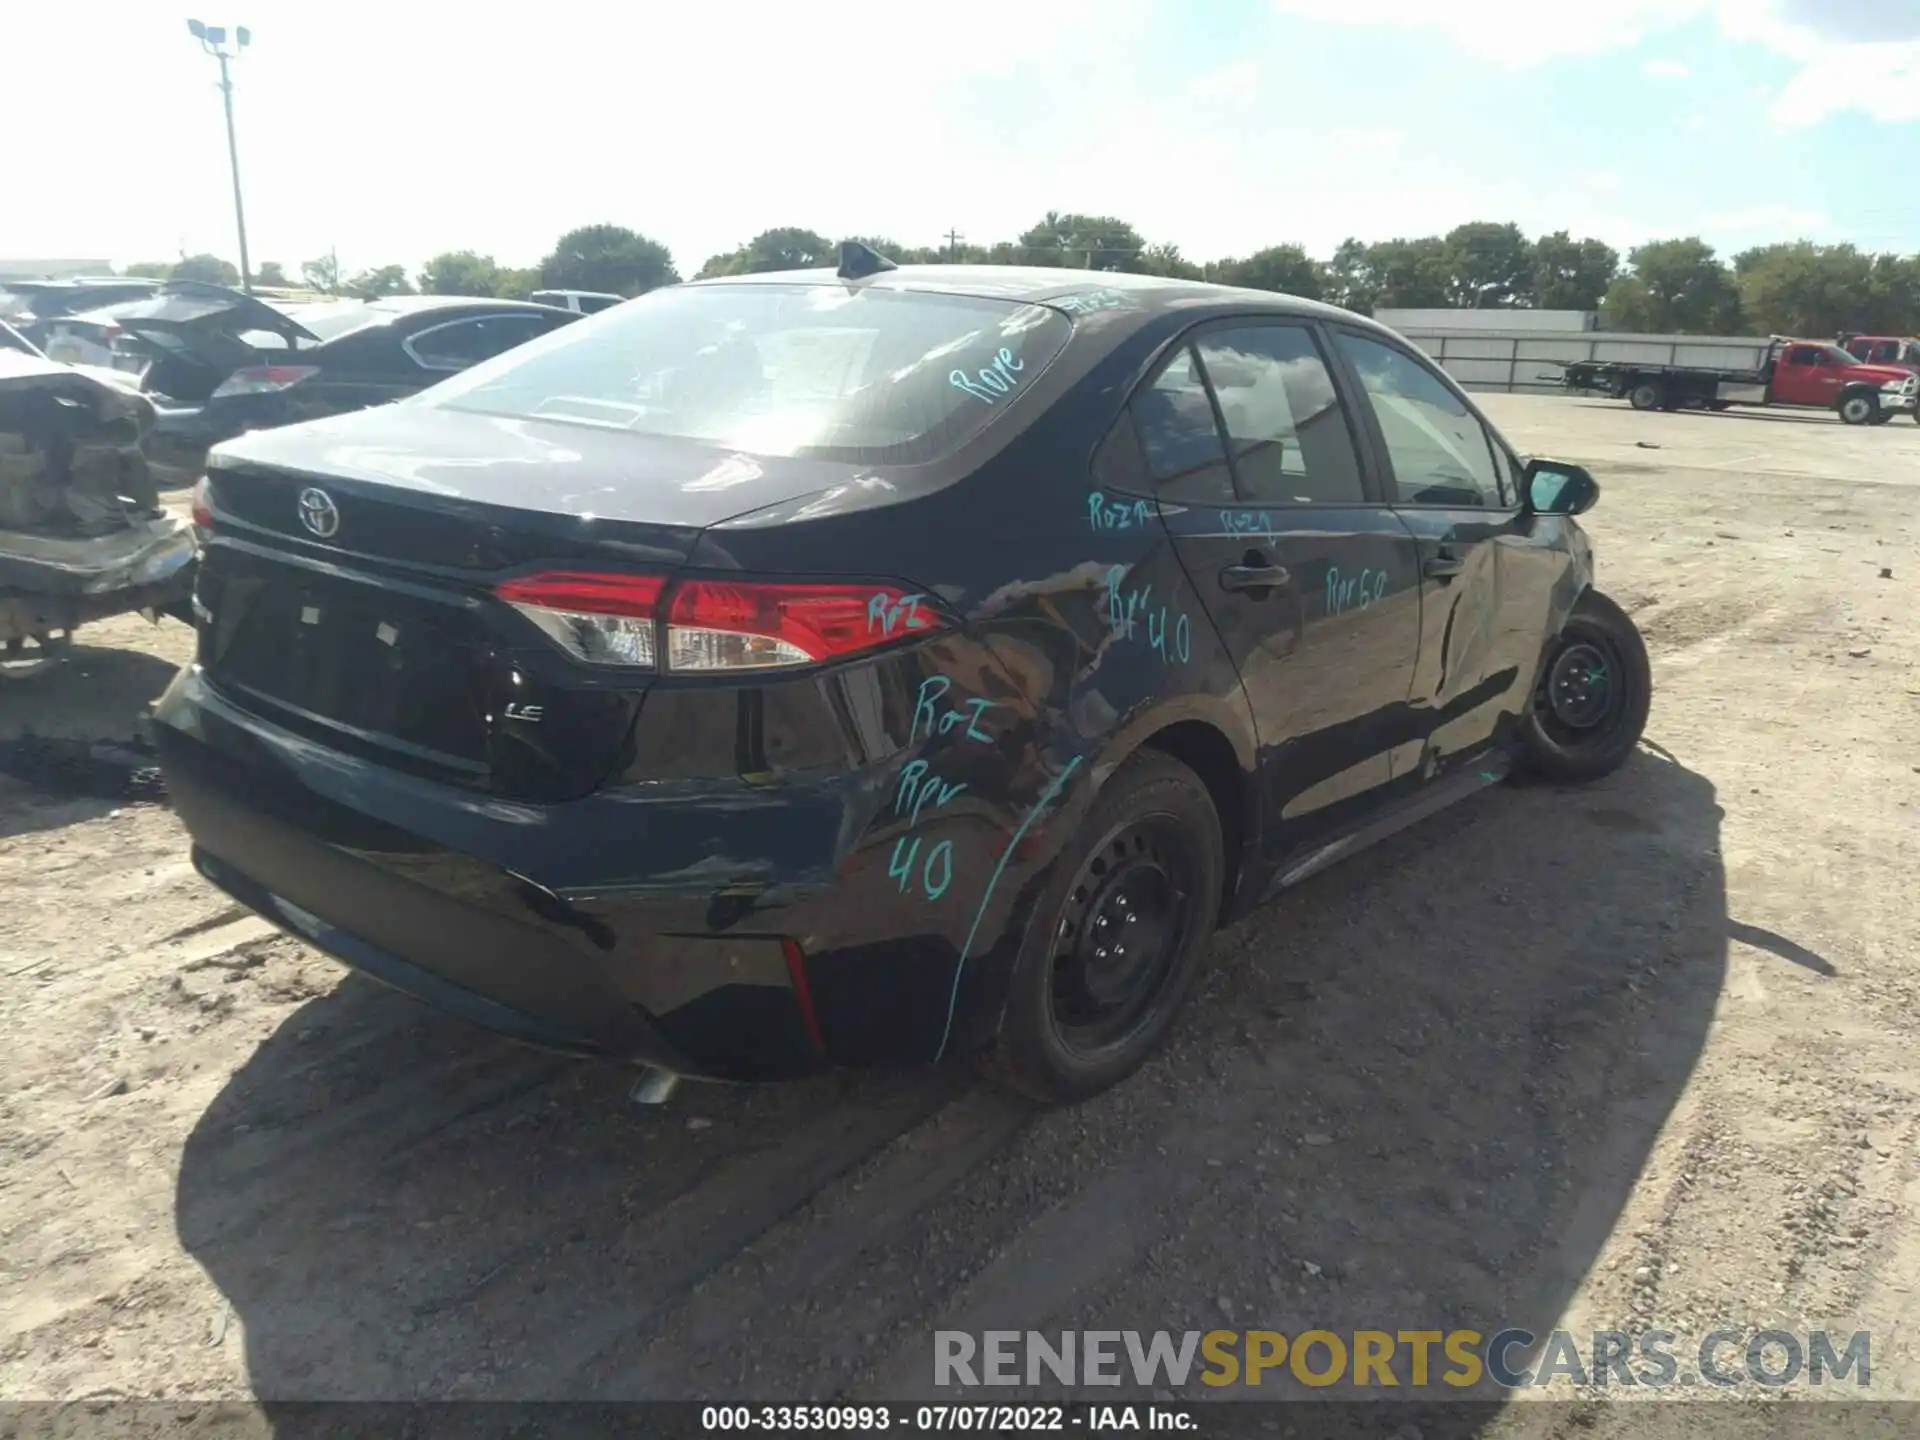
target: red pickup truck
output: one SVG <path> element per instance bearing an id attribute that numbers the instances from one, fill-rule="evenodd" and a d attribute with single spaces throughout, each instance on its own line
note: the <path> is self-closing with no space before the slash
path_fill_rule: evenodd
<path id="1" fill-rule="evenodd" d="M 1849 425 L 1882 424 L 1901 412 L 1920 420 L 1920 373 L 1896 364 L 1866 364 L 1834 344 L 1775 337 L 1762 341 L 1702 339 L 1670 345 L 1665 363 L 1635 359 L 1581 361 L 1567 364 L 1559 378 L 1568 389 L 1606 393 L 1642 410 L 1726 409 L 1736 404 L 1831 409 Z M 1725 358 L 1740 359 L 1742 349 L 1750 355 L 1752 368 L 1725 366 Z M 1709 363 L 1687 363 L 1689 351 Z M 1624 336 L 1618 344 L 1636 343 Z"/>
<path id="2" fill-rule="evenodd" d="M 1840 346 L 1859 361 L 1878 365 L 1889 365 L 1920 374 L 1920 343 L 1912 337 L 1887 336 L 1844 333 L 1837 339 Z"/>

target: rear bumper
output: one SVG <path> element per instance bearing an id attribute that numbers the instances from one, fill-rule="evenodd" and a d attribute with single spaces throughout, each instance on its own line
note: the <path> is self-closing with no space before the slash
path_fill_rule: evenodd
<path id="1" fill-rule="evenodd" d="M 114 535 L 72 540 L 0 532 L 0 641 L 40 635 L 139 610 L 181 611 L 193 591 L 196 552 L 191 528 L 170 518 Z"/>
<path id="2" fill-rule="evenodd" d="M 196 867 L 208 879 L 263 916 L 356 969 L 471 1022 L 544 1048 L 658 1065 L 680 1074 L 738 1080 L 777 1079 L 837 1064 L 908 1062 L 933 1058 L 947 1020 L 954 952 L 925 936 L 904 938 L 883 905 L 864 903 L 832 879 L 831 857 L 841 815 L 831 804 L 789 796 L 774 825 L 735 796 L 704 808 L 695 796 L 653 809 L 611 794 L 547 806 L 505 801 L 400 774 L 318 746 L 237 708 L 190 665 L 155 707 L 153 734 L 174 806 L 192 837 Z M 697 864 L 631 868 L 652 878 L 620 884 L 621 852 L 679 855 L 689 834 L 708 852 Z M 770 845 L 801 861 L 782 874 L 769 872 Z M 804 937 L 804 957 L 785 937 Z"/>

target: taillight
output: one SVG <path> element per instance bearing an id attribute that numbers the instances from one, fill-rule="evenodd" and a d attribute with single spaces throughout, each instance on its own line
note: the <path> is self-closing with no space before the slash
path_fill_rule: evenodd
<path id="1" fill-rule="evenodd" d="M 288 365 L 267 365 L 245 368 L 234 372 L 213 391 L 210 397 L 214 399 L 233 396 L 273 393 L 282 391 L 318 373 L 319 367 Z"/>
<path id="2" fill-rule="evenodd" d="M 211 489 L 209 477 L 202 476 L 195 485 L 191 493 L 191 516 L 193 524 L 201 531 L 208 532 L 212 530 L 214 522 L 211 506 Z"/>
<path id="3" fill-rule="evenodd" d="M 546 572 L 505 582 L 496 588 L 497 595 L 525 615 L 575 658 L 591 663 L 652 669 L 656 666 L 655 616 L 664 581 L 657 577 L 571 572 Z"/>
<path id="4" fill-rule="evenodd" d="M 667 618 L 668 669 L 681 672 L 720 672 L 797 666 L 837 659 L 896 640 L 909 632 L 939 628 L 941 622 L 923 598 L 888 587 L 851 587 L 841 584 L 725 582 L 697 580 L 675 586 Z"/>
<path id="5" fill-rule="evenodd" d="M 671 586 L 656 577 L 574 572 L 545 572 L 502 583 L 495 591 L 579 660 L 692 674 L 720 674 L 798 667 L 840 659 L 946 626 L 926 596 L 887 586 L 818 583 L 691 580 Z M 664 666 L 656 652 L 656 625 L 664 620 Z"/>

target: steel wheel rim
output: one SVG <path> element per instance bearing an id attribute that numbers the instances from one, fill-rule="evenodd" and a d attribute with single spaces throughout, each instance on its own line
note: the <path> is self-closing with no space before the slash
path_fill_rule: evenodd
<path id="1" fill-rule="evenodd" d="M 1116 827 L 1087 855 L 1069 888 L 1052 935 L 1047 1018 L 1061 1046 L 1085 1060 L 1121 1048 L 1149 1021 L 1191 939 L 1197 916 L 1194 849 L 1175 816 L 1161 813 L 1131 819 Z"/>
<path id="2" fill-rule="evenodd" d="M 1536 717 L 1552 739 L 1566 745 L 1590 745 L 1607 741 L 1626 715 L 1631 678 L 1616 648 L 1602 635 L 1585 635 L 1564 640 L 1549 662 L 1536 691 L 1534 705 Z"/>

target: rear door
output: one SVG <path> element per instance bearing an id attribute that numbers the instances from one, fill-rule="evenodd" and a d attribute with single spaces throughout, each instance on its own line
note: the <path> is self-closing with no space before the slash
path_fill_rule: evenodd
<path id="1" fill-rule="evenodd" d="M 1311 325 L 1264 318 L 1205 326 L 1178 347 L 1135 399 L 1133 411 L 1161 512 L 1177 554 L 1243 679 L 1259 734 L 1269 856 L 1276 863 L 1347 826 L 1385 798 L 1395 726 L 1403 722 L 1418 642 L 1418 596 L 1411 537 L 1389 508 L 1370 492 L 1350 422 L 1336 391 L 1321 339 Z"/>
<path id="2" fill-rule="evenodd" d="M 1394 508 L 1416 541 L 1422 636 L 1412 698 L 1422 712 L 1419 734 L 1396 757 L 1396 774 L 1413 767 L 1431 780 L 1446 775 L 1501 739 L 1526 715 L 1552 612 L 1553 593 L 1571 559 L 1519 504 L 1520 463 L 1454 384 L 1426 360 L 1378 335 L 1340 327 L 1335 343 L 1364 402 L 1363 422 L 1392 493 Z"/>

